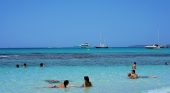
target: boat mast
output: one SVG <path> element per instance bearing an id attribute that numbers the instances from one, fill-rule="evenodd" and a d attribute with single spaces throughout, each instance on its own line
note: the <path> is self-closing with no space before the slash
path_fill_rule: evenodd
<path id="1" fill-rule="evenodd" d="M 100 33 L 100 47 L 101 45 L 101 31 Z"/>
<path id="2" fill-rule="evenodd" d="M 158 30 L 158 46 L 159 44 L 159 28 Z"/>

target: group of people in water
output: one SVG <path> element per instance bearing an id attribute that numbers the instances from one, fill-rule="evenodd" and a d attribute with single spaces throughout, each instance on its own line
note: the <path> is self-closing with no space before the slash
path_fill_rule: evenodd
<path id="1" fill-rule="evenodd" d="M 89 77 L 88 76 L 84 76 L 84 82 L 82 86 L 77 86 L 70 84 L 69 85 L 69 80 L 64 80 L 64 82 L 58 85 L 50 86 L 46 86 L 41 88 L 67 88 L 67 86 L 81 88 L 82 87 L 86 88 L 87 87 L 92 87 L 92 83 L 89 81 Z M 60 81 L 56 80 L 45 80 L 45 81 L 50 83 L 50 84 L 54 83 L 58 83 Z M 40 87 L 35 87 L 38 88 Z"/>
<path id="2" fill-rule="evenodd" d="M 41 87 L 44 88 L 67 88 L 67 86 L 75 87 L 79 88 L 77 87 L 84 87 L 84 88 L 88 87 L 92 87 L 92 83 L 89 81 L 89 77 L 88 76 L 84 76 L 84 82 L 82 86 L 77 86 L 70 84 L 69 85 L 69 80 L 64 80 L 64 82 L 58 85 L 51 86 Z M 136 67 L 136 62 L 134 62 L 132 66 L 132 68 L 131 73 L 129 73 L 127 74 L 128 78 L 132 79 L 143 78 L 156 78 L 156 76 L 149 76 L 151 77 L 147 76 L 139 76 L 135 73 Z M 60 81 L 56 80 L 45 80 L 45 81 L 50 83 L 50 84 L 54 83 L 58 83 Z M 44 64 L 42 63 L 41 62 L 39 66 L 41 67 L 44 67 Z M 25 62 L 23 66 L 24 67 L 26 67 L 27 66 Z M 19 68 L 19 64 L 18 65 L 17 63 L 16 68 Z M 165 65 L 168 65 L 168 62 L 166 62 Z"/>
<path id="3" fill-rule="evenodd" d="M 70 84 L 69 85 L 69 80 L 63 80 L 65 81 L 57 86 L 57 85 L 52 86 L 42 87 L 43 88 L 67 88 L 67 86 L 75 87 L 79 88 L 77 87 L 84 87 L 84 88 L 88 87 L 92 87 L 92 83 L 89 81 L 89 77 L 88 76 L 84 76 L 84 82 L 82 86 L 77 86 Z M 49 84 L 61 82 L 57 80 L 46 80 L 44 81 L 51 83 Z M 44 67 L 44 64 L 42 63 L 39 64 L 40 67 Z M 28 66 L 27 65 L 25 62 L 23 65 L 24 68 Z M 19 64 L 16 64 L 16 68 L 19 68 Z M 37 86 L 37 88 L 38 88 L 38 87 Z"/>
<path id="4" fill-rule="evenodd" d="M 44 64 L 42 63 L 41 62 L 39 66 L 41 67 L 44 67 Z M 24 68 L 28 66 L 27 65 L 25 62 L 23 65 Z M 16 64 L 16 68 L 19 68 L 20 67 L 19 64 Z"/>
<path id="5" fill-rule="evenodd" d="M 139 76 L 135 73 L 136 67 L 136 62 L 134 62 L 134 65 L 133 63 L 131 73 L 129 73 L 127 74 L 128 78 L 132 79 L 143 78 L 151 78 L 149 77 L 153 78 L 156 78 L 156 76 L 149 76 L 151 77 L 147 76 Z"/>

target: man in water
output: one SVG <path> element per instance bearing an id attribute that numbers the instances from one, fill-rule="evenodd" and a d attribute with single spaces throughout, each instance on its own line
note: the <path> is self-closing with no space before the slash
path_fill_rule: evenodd
<path id="1" fill-rule="evenodd" d="M 132 69 L 136 69 L 136 62 L 134 62 L 133 66 L 132 64 Z"/>
<path id="2" fill-rule="evenodd" d="M 128 77 L 132 79 L 137 79 L 138 77 L 138 76 L 135 72 L 135 70 L 132 70 L 132 72 L 128 74 Z M 132 74 L 131 75 L 131 73 L 132 73 Z"/>
<path id="3" fill-rule="evenodd" d="M 156 78 L 156 76 L 150 76 L 152 77 L 146 76 L 138 76 L 138 78 Z M 134 78 L 131 78 L 131 72 L 130 74 L 129 72 L 127 76 L 132 79 Z"/>

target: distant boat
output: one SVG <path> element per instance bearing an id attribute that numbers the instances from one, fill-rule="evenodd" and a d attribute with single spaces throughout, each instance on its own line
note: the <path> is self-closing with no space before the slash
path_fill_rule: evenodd
<path id="1" fill-rule="evenodd" d="M 100 33 L 100 42 L 99 46 L 95 46 L 95 48 L 108 48 L 108 46 L 104 44 L 101 43 L 101 31 Z"/>
<path id="2" fill-rule="evenodd" d="M 94 46 L 97 48 L 108 48 L 108 46 L 104 44 L 100 44 L 99 46 Z"/>
<path id="3" fill-rule="evenodd" d="M 145 46 L 145 48 L 150 49 L 155 49 L 164 48 L 168 48 L 168 46 L 164 45 L 152 44 L 154 45 L 149 46 Z"/>
<path id="4" fill-rule="evenodd" d="M 146 46 L 145 47 L 145 48 L 150 49 L 159 49 L 161 47 L 157 44 L 152 44 L 154 45 Z"/>
<path id="5" fill-rule="evenodd" d="M 81 44 L 77 46 L 73 46 L 76 48 L 91 48 L 91 45 L 87 42 L 82 44 Z"/>
<path id="6" fill-rule="evenodd" d="M 168 46 L 164 45 L 160 45 L 160 48 L 168 48 Z"/>
<path id="7" fill-rule="evenodd" d="M 154 49 L 165 48 L 169 48 L 165 45 L 159 45 L 159 28 L 158 31 L 158 44 L 148 45 L 150 46 L 145 46 L 145 48 L 150 49 Z"/>

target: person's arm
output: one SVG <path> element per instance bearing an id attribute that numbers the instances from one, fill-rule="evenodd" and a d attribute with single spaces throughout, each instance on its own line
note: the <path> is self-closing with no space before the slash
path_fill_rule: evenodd
<path id="1" fill-rule="evenodd" d="M 158 78 L 155 76 L 151 76 L 151 78 Z"/>
<path id="2" fill-rule="evenodd" d="M 136 79 L 134 75 L 133 74 L 129 77 L 132 79 Z"/>
<path id="3" fill-rule="evenodd" d="M 73 87 L 76 85 L 70 84 L 67 85 Z"/>
<path id="4" fill-rule="evenodd" d="M 84 88 L 86 88 L 86 85 L 84 81 Z"/>
<path id="5" fill-rule="evenodd" d="M 133 79 L 133 75 L 132 75 L 130 76 L 128 77 L 132 79 Z"/>
<path id="6" fill-rule="evenodd" d="M 39 87 L 34 87 L 37 88 L 60 88 L 58 86 L 54 85 L 55 86 L 51 86 Z"/>

